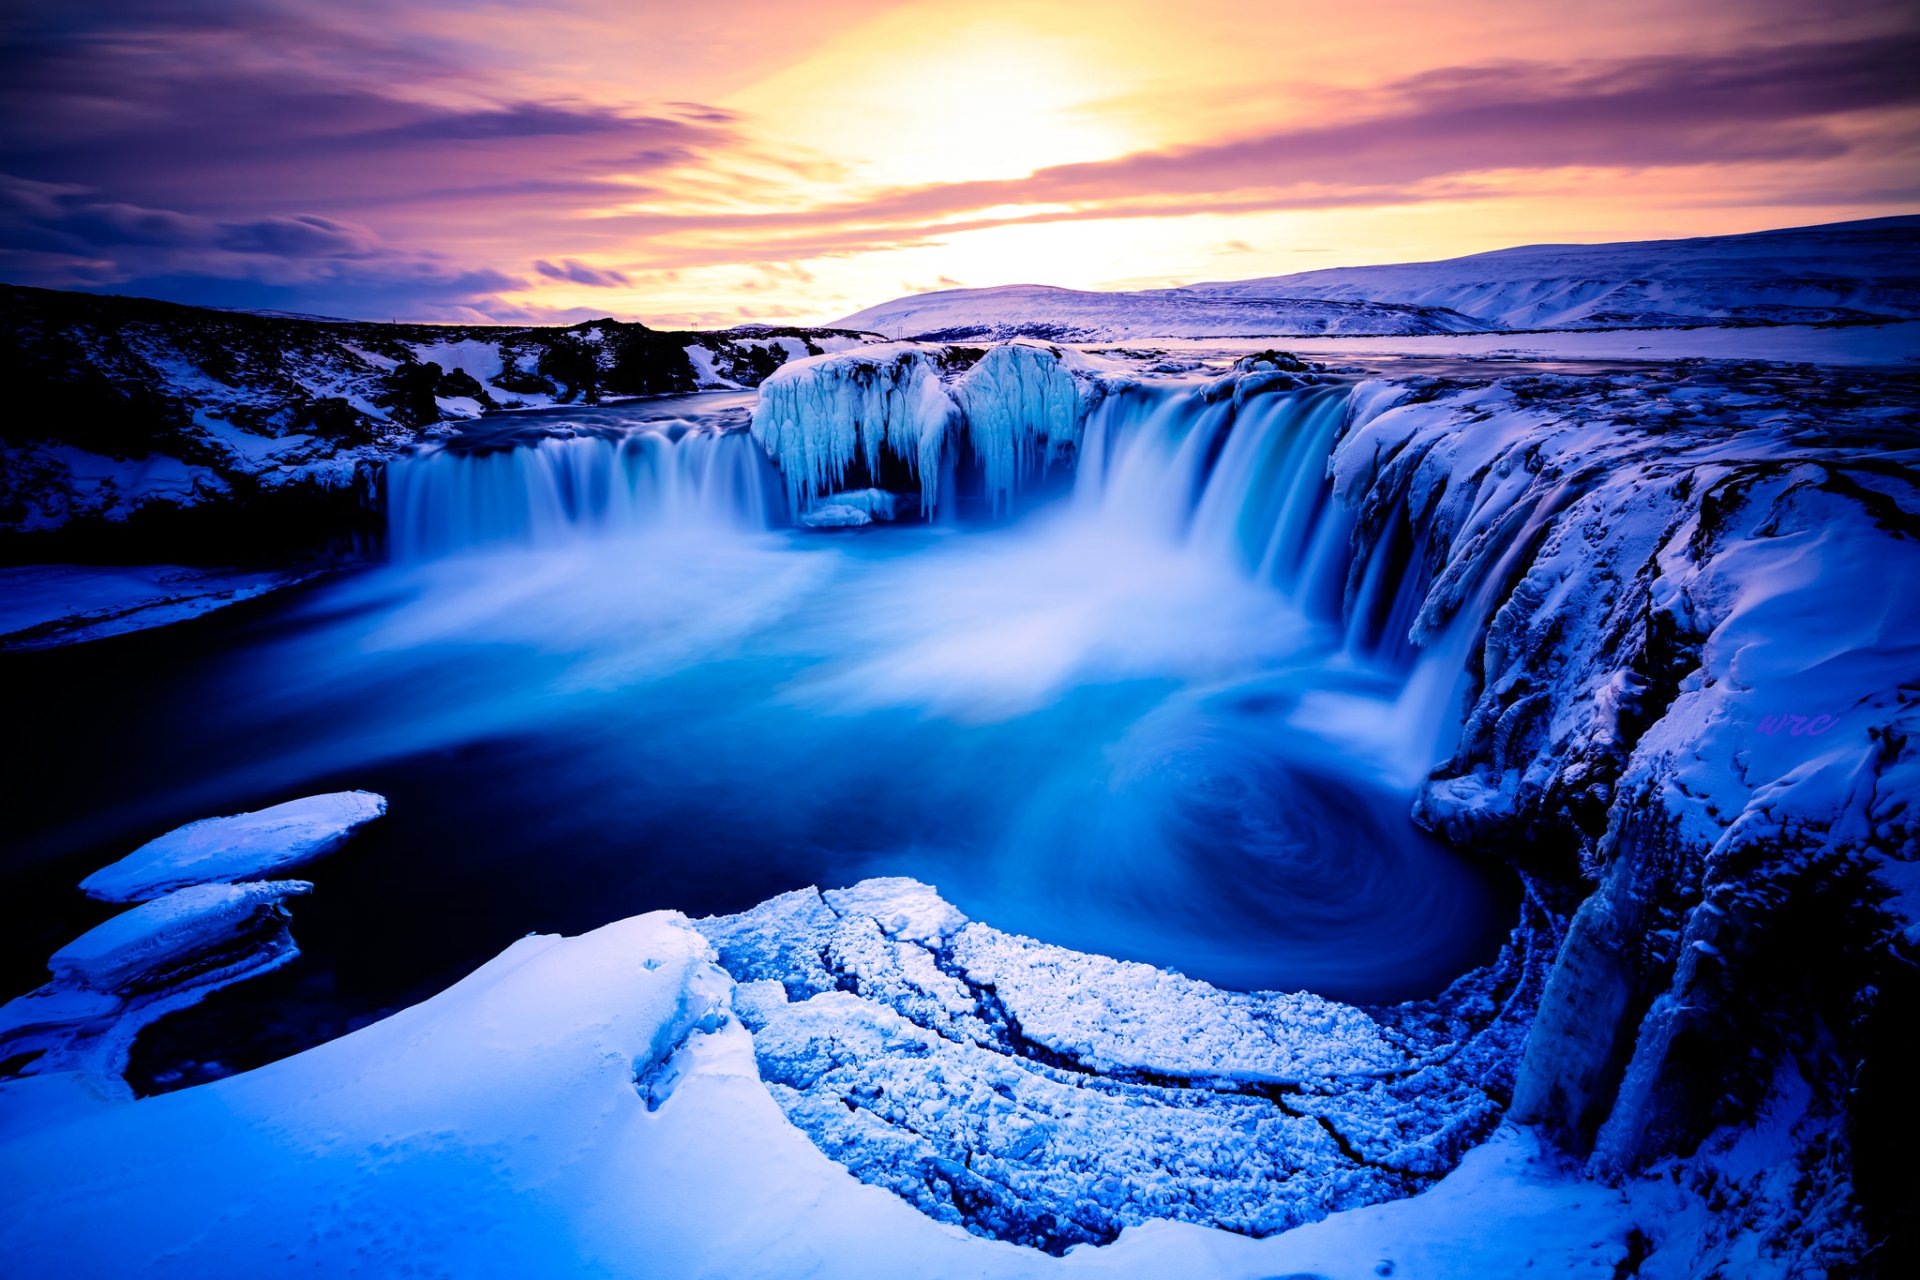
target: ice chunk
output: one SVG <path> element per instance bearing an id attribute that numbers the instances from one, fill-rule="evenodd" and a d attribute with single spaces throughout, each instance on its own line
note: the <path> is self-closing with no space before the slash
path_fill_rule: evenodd
<path id="1" fill-rule="evenodd" d="M 195 821 L 154 839 L 123 859 L 88 876 L 79 886 L 90 896 L 104 901 L 127 902 L 146 900 L 185 886 L 224 883 L 273 875 L 331 853 L 362 826 L 386 813 L 386 798 L 367 791 L 346 791 L 307 797 L 247 813 Z"/>
<path id="2" fill-rule="evenodd" d="M 880 877 L 865 880 L 845 889 L 827 891 L 821 895 L 831 908 L 842 915 L 861 913 L 873 916 L 887 936 L 903 941 L 936 942 L 956 933 L 969 922 L 966 916 L 939 896 L 932 886 L 904 877 Z"/>
<path id="3" fill-rule="evenodd" d="M 872 518 L 867 512 L 846 504 L 836 503 L 825 503 L 814 507 L 800 516 L 799 521 L 802 525 L 811 528 L 845 528 L 866 526 L 872 524 Z"/>
<path id="4" fill-rule="evenodd" d="M 71 1071 L 86 1077 L 103 1096 L 126 1097 L 129 1092 L 122 1076 L 130 1047 L 141 1029 L 168 1013 L 189 1006 L 219 988 L 274 969 L 299 954 L 287 929 L 284 899 L 311 891 L 307 881 L 283 881 L 191 886 L 123 912 L 62 947 L 49 961 L 53 981 L 0 1007 L 0 1060 L 10 1063 L 6 1075 L 45 1075 Z"/>
<path id="5" fill-rule="evenodd" d="M 241 932 L 267 909 L 276 907 L 284 898 L 310 892 L 313 885 L 302 880 L 232 884 L 207 884 L 184 888 L 115 916 L 55 952 L 48 965 L 55 978 L 107 992 L 146 988 L 162 983 L 179 967 L 199 961 L 209 949 Z"/>

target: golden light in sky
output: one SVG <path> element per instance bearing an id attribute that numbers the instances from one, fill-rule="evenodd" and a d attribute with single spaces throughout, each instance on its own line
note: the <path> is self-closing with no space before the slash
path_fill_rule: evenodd
<path id="1" fill-rule="evenodd" d="M 673 325 L 829 320 L 908 291 L 1035 282 L 1082 288 L 1140 287 L 1455 255 L 1529 242 L 1676 237 L 1877 216 L 1916 204 L 1911 13 L 1877 1 L 1812 15 L 1775 0 L 1496 3 L 1233 4 L 1195 10 L 1130 0 L 1095 6 L 984 1 L 961 8 L 918 0 L 716 0 L 697 9 L 625 0 L 561 0 L 533 15 L 494 0 L 397 0 L 369 21 L 360 4 L 286 0 L 272 40 L 238 1 L 216 1 L 167 23 L 113 17 L 43 83 L 17 75 L 19 139 L 0 161 L 25 248 L 0 265 L 22 282 L 143 291 L 184 300 L 445 319 L 564 320 L 609 314 Z M 305 217 L 315 243 L 227 249 L 218 228 Z M 130 219 L 155 227 L 183 218 L 210 228 L 170 247 L 100 228 Z"/>

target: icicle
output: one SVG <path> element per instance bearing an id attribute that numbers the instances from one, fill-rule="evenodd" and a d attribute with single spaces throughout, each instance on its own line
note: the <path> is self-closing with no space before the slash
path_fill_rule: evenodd
<path id="1" fill-rule="evenodd" d="M 870 480 L 878 477 L 883 449 L 908 462 L 921 484 L 923 512 L 930 514 L 938 502 L 942 456 L 957 409 L 940 383 L 938 366 L 926 350 L 888 345 L 872 347 L 785 364 L 762 384 L 751 432 L 785 477 L 789 501 L 801 510 L 822 494 L 844 487 L 849 465 L 858 457 L 864 462 Z"/>

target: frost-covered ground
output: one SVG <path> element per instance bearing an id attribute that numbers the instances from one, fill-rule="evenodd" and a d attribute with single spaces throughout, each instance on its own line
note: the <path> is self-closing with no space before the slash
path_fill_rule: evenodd
<path id="1" fill-rule="evenodd" d="M 1837 326 L 1788 325 L 1741 327 L 1702 327 L 1658 331 L 1633 329 L 1514 334 L 1462 334 L 1399 338 L 1303 338 L 1286 340 L 1287 349 L 1320 360 L 1338 361 L 1347 358 L 1386 357 L 1404 361 L 1456 358 L 1489 363 L 1543 361 L 1642 361 L 1658 363 L 1680 360 L 1740 361 L 1749 360 L 1794 364 L 1911 367 L 1920 361 L 1920 322 L 1897 321 L 1880 324 Z M 1260 350 L 1275 345 L 1271 339 L 1235 341 L 1163 340 L 1151 345 L 1169 352 L 1209 353 Z"/>

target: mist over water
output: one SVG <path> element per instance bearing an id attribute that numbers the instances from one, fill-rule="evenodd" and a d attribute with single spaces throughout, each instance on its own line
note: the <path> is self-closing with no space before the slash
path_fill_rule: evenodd
<path id="1" fill-rule="evenodd" d="M 1073 487 L 994 527 L 929 524 L 821 536 L 787 528 L 777 473 L 728 420 L 642 421 L 622 407 L 489 423 L 485 448 L 453 446 L 398 465 L 390 483 L 397 558 L 213 634 L 216 649 L 182 665 L 161 700 L 128 713 L 130 737 L 167 751 L 118 783 L 74 829 L 106 854 L 175 822 L 344 784 L 388 791 L 393 814 L 353 848 L 313 868 L 321 928 L 295 927 L 312 964 L 351 964 L 350 949 L 371 948 L 400 973 L 367 1004 L 450 979 L 528 929 L 580 929 L 660 906 L 700 913 L 740 909 L 787 889 L 895 872 L 930 881 L 976 919 L 1051 942 L 1160 965 L 1237 989 L 1304 989 L 1369 1002 L 1428 995 L 1488 956 L 1507 925 L 1512 891 L 1425 837 L 1407 820 L 1414 771 L 1382 743 L 1407 673 L 1351 650 L 1337 612 L 1347 524 L 1325 495 L 1325 454 L 1344 408 L 1344 388 L 1201 410 L 1171 393 L 1114 397 L 1090 419 Z"/>

